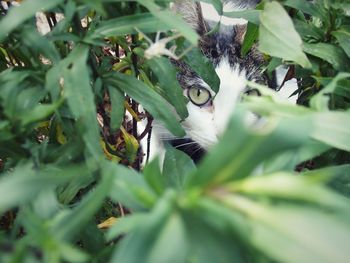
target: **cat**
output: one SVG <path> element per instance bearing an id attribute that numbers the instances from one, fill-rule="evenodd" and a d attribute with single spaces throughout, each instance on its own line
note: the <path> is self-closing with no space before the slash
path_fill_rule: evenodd
<path id="1" fill-rule="evenodd" d="M 183 93 L 188 99 L 187 109 L 189 116 L 181 123 L 187 134 L 184 138 L 177 138 L 172 135 L 160 124 L 155 122 L 153 126 L 149 153 L 152 160 L 157 154 L 164 158 L 164 143 L 168 143 L 186 153 L 197 163 L 206 152 L 214 145 L 225 130 L 232 112 L 244 93 L 255 93 L 248 89 L 245 84 L 247 80 L 270 86 L 277 86 L 263 73 L 262 66 L 265 60 L 255 45 L 244 57 L 241 57 L 241 48 L 246 30 L 247 21 L 242 19 L 221 18 L 211 5 L 201 2 L 182 0 L 184 1 L 176 1 L 172 8 L 176 13 L 181 14 L 183 18 L 200 36 L 199 46 L 202 52 L 213 64 L 220 81 L 220 87 L 217 94 L 184 62 L 180 60 L 171 60 L 178 69 L 177 79 L 184 91 Z M 227 0 L 223 1 L 224 11 L 237 11 L 255 7 L 259 1 L 252 0 L 246 1 Z M 208 34 L 219 21 L 221 25 L 218 31 Z"/>

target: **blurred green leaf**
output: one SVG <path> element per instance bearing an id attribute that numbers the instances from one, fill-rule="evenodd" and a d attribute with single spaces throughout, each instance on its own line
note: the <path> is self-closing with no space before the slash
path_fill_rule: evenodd
<path id="1" fill-rule="evenodd" d="M 189 178 L 189 174 L 195 170 L 195 165 L 190 157 L 184 153 L 169 146 L 166 151 L 164 159 L 163 168 L 163 175 L 164 173 L 166 183 L 168 187 L 173 187 L 180 190 L 185 186 Z"/>
<path id="2" fill-rule="evenodd" d="M 317 94 L 311 98 L 310 103 L 310 107 L 314 109 L 319 111 L 323 111 L 328 110 L 329 106 L 330 97 L 332 93 L 334 93 L 337 87 L 337 83 L 341 80 L 345 79 L 350 78 L 350 74 L 348 73 L 339 73 L 336 77 L 332 79 L 330 83 L 325 87 Z"/>
<path id="3" fill-rule="evenodd" d="M 253 24 L 258 25 L 260 24 L 260 18 L 261 10 L 244 10 L 242 11 L 238 11 L 226 12 L 225 11 L 224 16 L 232 18 L 241 18 L 246 20 Z"/>
<path id="4" fill-rule="evenodd" d="M 303 67 L 307 68 L 311 67 L 309 60 L 303 52 L 302 47 L 302 41 L 299 35 L 294 28 L 293 23 L 291 19 L 281 5 L 278 2 L 274 1 L 265 4 L 265 7 L 260 16 L 261 24 L 260 23 L 259 44 L 259 50 L 272 56 L 281 58 L 289 61 L 293 61 L 299 64 Z"/>
<path id="5" fill-rule="evenodd" d="M 150 187 L 158 194 L 162 194 L 166 188 L 166 181 L 161 171 L 160 162 L 159 158 L 155 158 L 144 167 L 143 172 L 145 179 Z"/>
<path id="6" fill-rule="evenodd" d="M 331 33 L 336 37 L 339 42 L 340 45 L 346 53 L 349 58 L 350 56 L 350 26 L 343 26 L 338 30 Z"/>
<path id="7" fill-rule="evenodd" d="M 284 2 L 285 7 L 286 6 L 289 6 L 295 8 L 296 10 L 300 10 L 307 14 L 317 17 L 322 17 L 322 14 L 320 10 L 313 4 L 305 0 L 288 0 Z"/>
<path id="8" fill-rule="evenodd" d="M 195 174 L 191 179 L 191 185 L 216 185 L 228 181 L 237 180 L 248 176 L 261 162 L 269 157 L 284 151 L 298 148 L 310 139 L 308 138 L 312 128 L 309 118 L 293 118 L 283 119 L 269 118 L 262 127 L 256 128 L 248 128 L 243 122 L 244 111 L 240 111 L 233 118 L 225 134 L 221 139 L 217 146 L 211 150 L 205 158 Z M 288 140 L 284 139 L 288 136 Z"/>
<path id="9" fill-rule="evenodd" d="M 94 100 L 94 95 L 92 91 L 90 80 L 89 71 L 86 63 L 89 51 L 88 47 L 83 45 L 75 48 L 66 59 L 62 61 L 59 67 L 62 71 L 62 75 L 64 80 L 64 96 L 76 120 L 82 122 L 82 135 L 88 150 L 98 161 L 102 155 L 102 151 L 99 142 L 100 137 L 98 127 L 96 113 L 96 108 Z"/>
<path id="10" fill-rule="evenodd" d="M 169 26 L 169 28 L 174 29 L 178 31 L 186 38 L 190 41 L 192 45 L 197 45 L 198 39 L 199 39 L 197 34 L 185 21 L 175 14 L 168 10 L 164 9 L 157 5 L 152 1 L 147 1 L 137 0 L 138 3 L 146 7 L 153 15 L 154 16 L 159 19 L 160 23 L 164 23 L 164 24 Z"/>
<path id="11" fill-rule="evenodd" d="M 321 43 L 312 44 L 304 43 L 304 51 L 309 54 L 322 59 L 326 61 L 332 65 L 335 69 L 341 71 L 349 69 L 349 63 L 346 59 L 347 56 L 341 48 L 331 44 Z"/>
<path id="12" fill-rule="evenodd" d="M 241 52 L 242 56 L 245 56 L 253 46 L 256 41 L 258 38 L 259 31 L 259 27 L 251 23 L 248 23 L 247 28 L 246 34 L 243 41 L 242 48 Z"/>
<path id="13" fill-rule="evenodd" d="M 136 210 L 143 210 L 152 206 L 156 200 L 156 195 L 152 190 L 147 184 L 142 176 L 142 175 L 131 169 L 118 165 L 109 164 L 109 169 L 114 172 L 115 177 L 113 183 L 113 191 L 110 192 L 110 197 L 114 200 L 122 203 L 131 209 Z"/>
<path id="14" fill-rule="evenodd" d="M 223 13 L 223 4 L 221 0 L 204 0 L 201 2 L 205 2 L 213 5 L 214 9 L 215 8 L 219 15 L 222 15 Z"/>
<path id="15" fill-rule="evenodd" d="M 54 7 L 63 2 L 63 0 L 52 0 L 48 1 L 44 0 L 27 0 L 17 7 L 11 8 L 9 12 L 5 17 L 0 20 L 0 29 L 1 27 L 0 35 L 0 41 L 4 41 L 3 40 L 6 36 L 6 35 L 10 33 L 24 22 L 34 16 L 36 12 L 48 10 Z"/>
<path id="16" fill-rule="evenodd" d="M 124 104 L 125 98 L 123 93 L 118 90 L 111 87 L 108 90 L 110 98 L 111 103 L 111 107 L 112 107 L 110 115 L 111 115 L 111 129 L 113 130 L 117 130 L 121 125 L 124 117 L 125 111 Z"/>
<path id="17" fill-rule="evenodd" d="M 169 25 L 163 23 L 156 17 L 149 13 L 143 13 L 113 19 L 103 22 L 93 31 L 89 32 L 84 41 L 89 43 L 96 39 L 100 38 L 126 34 L 131 33 L 135 34 L 138 33 L 135 28 L 144 33 L 163 31 L 171 29 Z"/>
<path id="18" fill-rule="evenodd" d="M 22 204 L 29 202 L 42 190 L 50 188 L 54 188 L 58 185 L 61 185 L 83 174 L 84 172 L 84 168 L 78 166 L 66 167 L 63 169 L 60 167 L 48 167 L 39 171 L 34 168 L 32 164 L 28 163 L 15 168 L 14 171 L 1 178 L 0 183 L 0 190 L 3 196 L 0 201 L 0 211 L 3 212 Z"/>
<path id="19" fill-rule="evenodd" d="M 105 198 L 107 197 L 112 188 L 113 176 L 113 171 L 108 167 L 106 167 L 102 170 L 103 172 L 101 181 L 91 193 L 78 205 L 72 210 L 68 211 L 62 211 L 54 220 L 52 227 L 53 231 L 58 239 L 63 240 L 72 240 L 75 236 L 91 219 L 96 212 L 97 212 Z"/>

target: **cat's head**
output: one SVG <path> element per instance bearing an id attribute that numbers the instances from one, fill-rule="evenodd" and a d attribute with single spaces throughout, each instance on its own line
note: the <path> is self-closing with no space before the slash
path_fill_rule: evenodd
<path id="1" fill-rule="evenodd" d="M 184 95 L 188 97 L 189 101 L 187 105 L 189 116 L 184 120 L 182 124 L 186 131 L 188 136 L 206 150 L 217 142 L 218 138 L 225 130 L 231 115 L 235 107 L 241 98 L 242 94 L 249 91 L 246 86 L 246 79 L 262 83 L 266 82 L 265 78 L 261 71 L 261 66 L 263 62 L 263 56 L 254 48 L 244 57 L 241 56 L 241 48 L 246 30 L 246 22 L 241 20 L 233 20 L 232 24 L 222 25 L 219 31 L 215 33 L 208 34 L 217 21 L 209 21 L 205 16 L 209 11 L 209 19 L 215 17 L 210 17 L 212 10 L 205 10 L 205 5 L 192 1 L 179 1 L 174 8 L 197 32 L 201 36 L 199 45 L 204 55 L 211 60 L 220 79 L 220 88 L 217 94 L 188 66 L 183 61 L 173 61 L 179 69 L 178 80 L 184 91 Z M 236 8 L 240 8 L 247 4 L 256 4 L 257 1 L 224 1 Z"/>

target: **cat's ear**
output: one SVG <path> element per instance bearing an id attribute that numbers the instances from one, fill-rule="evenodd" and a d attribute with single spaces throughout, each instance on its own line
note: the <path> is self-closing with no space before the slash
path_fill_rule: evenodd
<path id="1" fill-rule="evenodd" d="M 209 27 L 203 16 L 202 9 L 200 3 L 192 0 L 176 0 L 172 8 L 176 13 L 180 14 L 183 18 L 200 36 L 204 36 L 205 34 L 209 32 Z"/>

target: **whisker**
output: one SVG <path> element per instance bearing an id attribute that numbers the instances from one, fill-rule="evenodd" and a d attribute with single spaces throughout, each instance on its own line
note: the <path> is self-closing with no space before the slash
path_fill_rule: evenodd
<path id="1" fill-rule="evenodd" d="M 175 146 L 174 148 L 179 148 L 185 146 L 195 145 L 198 143 L 194 142 L 188 142 L 186 143 L 180 144 Z"/>

